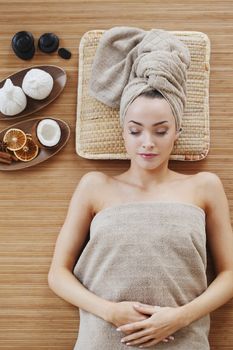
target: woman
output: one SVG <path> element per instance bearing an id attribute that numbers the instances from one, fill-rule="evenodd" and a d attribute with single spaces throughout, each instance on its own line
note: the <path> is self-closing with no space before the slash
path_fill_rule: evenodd
<path id="1" fill-rule="evenodd" d="M 162 95 L 154 90 L 139 95 L 129 106 L 125 115 L 123 127 L 123 136 L 126 150 L 130 157 L 130 168 L 125 172 L 114 177 L 98 172 L 89 172 L 82 177 L 72 197 L 66 219 L 58 237 L 48 278 L 50 288 L 59 296 L 79 308 L 81 316 L 80 328 L 75 350 L 109 349 L 144 348 L 158 349 L 201 350 L 208 349 L 209 313 L 230 300 L 233 295 L 233 259 L 232 254 L 233 240 L 228 203 L 220 178 L 214 173 L 202 172 L 192 175 L 181 174 L 168 168 L 169 156 L 180 133 L 176 126 L 176 121 L 170 105 Z M 205 233 L 213 257 L 217 278 L 207 287 L 205 276 L 206 263 L 205 246 Z M 90 227 L 90 240 L 86 241 Z"/>

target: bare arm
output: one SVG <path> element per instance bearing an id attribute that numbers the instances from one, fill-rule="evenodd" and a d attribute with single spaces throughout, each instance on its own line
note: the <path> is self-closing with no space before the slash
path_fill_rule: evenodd
<path id="1" fill-rule="evenodd" d="M 206 223 L 207 238 L 215 266 L 217 276 L 202 294 L 187 304 L 181 307 L 183 308 L 185 318 L 188 324 L 200 318 L 213 311 L 230 300 L 233 296 L 233 237 L 228 202 L 222 183 L 218 176 L 212 173 L 208 173 L 204 173 L 205 179 L 203 186 L 206 196 L 206 210 L 207 214 Z"/>
<path id="2" fill-rule="evenodd" d="M 71 199 L 67 215 L 64 223 L 61 229 L 56 242 L 54 253 L 48 276 L 48 283 L 50 288 L 59 296 L 70 303 L 82 309 L 92 313 L 106 320 L 108 316 L 109 307 L 113 303 L 101 298 L 96 295 L 83 286 L 82 284 L 72 273 L 74 265 L 78 258 L 86 240 L 89 231 L 90 223 L 93 217 L 93 199 L 95 195 L 95 189 L 98 189 L 98 183 L 100 183 L 103 174 L 96 172 L 91 172 L 84 175 L 80 181 Z"/>

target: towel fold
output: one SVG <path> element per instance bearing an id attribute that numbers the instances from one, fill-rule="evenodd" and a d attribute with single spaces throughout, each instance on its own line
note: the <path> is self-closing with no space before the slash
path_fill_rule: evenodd
<path id="1" fill-rule="evenodd" d="M 125 115 L 129 106 L 140 93 L 150 90 L 157 90 L 162 94 L 169 104 L 175 117 L 176 129 L 180 129 L 186 101 L 186 90 L 187 70 L 190 65 L 190 55 L 188 47 L 174 35 L 165 30 L 159 29 L 151 29 L 149 32 L 139 28 L 138 27 L 114 27 L 104 32 L 99 42 L 93 62 L 91 76 L 89 83 L 89 94 L 101 102 L 111 107 L 116 108 L 120 107 L 120 122 L 122 127 Z"/>

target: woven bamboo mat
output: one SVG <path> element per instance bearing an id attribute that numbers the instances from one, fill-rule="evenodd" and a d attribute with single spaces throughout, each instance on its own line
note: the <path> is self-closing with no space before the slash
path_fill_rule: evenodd
<path id="1" fill-rule="evenodd" d="M 129 159 L 124 146 L 124 141 L 122 137 L 122 131 L 119 121 L 119 109 L 110 107 L 88 95 L 88 85 L 91 73 L 92 65 L 99 40 L 104 32 L 104 30 L 92 30 L 87 32 L 82 36 L 79 47 L 79 70 L 78 83 L 77 106 L 76 133 L 76 150 L 77 154 L 85 158 L 94 159 Z M 179 138 L 175 143 L 170 158 L 174 160 L 191 161 L 201 160 L 207 156 L 209 149 L 210 142 L 209 119 L 209 103 L 210 41 L 207 35 L 201 32 L 189 31 L 170 31 L 188 46 L 191 56 L 191 63 L 187 77 L 187 102 L 182 124 L 183 130 Z"/>

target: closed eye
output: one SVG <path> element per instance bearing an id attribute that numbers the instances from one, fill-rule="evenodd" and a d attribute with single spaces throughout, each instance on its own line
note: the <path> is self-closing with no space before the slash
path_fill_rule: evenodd
<path id="1" fill-rule="evenodd" d="M 163 131 L 165 132 L 156 132 L 156 134 L 161 135 L 163 135 L 167 133 L 167 131 Z M 128 132 L 133 135 L 137 135 L 141 133 L 140 132 L 136 132 L 130 131 L 132 132 Z"/>

